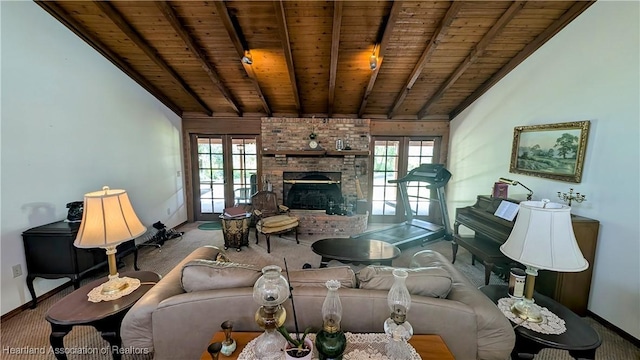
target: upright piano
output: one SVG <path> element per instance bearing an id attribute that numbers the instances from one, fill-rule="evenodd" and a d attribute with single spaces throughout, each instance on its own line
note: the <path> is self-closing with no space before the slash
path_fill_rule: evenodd
<path id="1" fill-rule="evenodd" d="M 485 266 L 485 284 L 488 284 L 491 272 L 495 269 L 502 278 L 507 278 L 510 260 L 502 254 L 499 248 L 507 239 L 514 225 L 514 221 L 509 221 L 496 216 L 494 214 L 502 201 L 507 201 L 518 204 L 519 200 L 496 198 L 486 195 L 478 195 L 475 205 L 456 209 L 456 216 L 454 224 L 454 233 L 452 243 L 453 263 L 456 259 L 458 246 L 462 246 L 472 254 L 472 262 L 479 258 Z M 459 233 L 460 224 L 475 232 L 470 236 L 464 236 Z"/>
<path id="2" fill-rule="evenodd" d="M 508 278 L 509 268 L 513 266 L 524 267 L 503 255 L 499 248 L 507 239 L 515 222 L 506 220 L 493 215 L 502 201 L 507 201 L 518 204 L 521 200 L 496 198 L 486 195 L 478 195 L 474 205 L 456 209 L 456 214 L 452 244 L 453 253 L 452 258 L 455 263 L 458 246 L 462 246 L 472 254 L 472 263 L 477 259 L 482 261 L 485 267 L 485 284 L 488 284 L 491 272 L 494 271 L 504 279 Z M 599 227 L 599 221 L 584 217 L 572 215 L 572 225 L 576 239 L 583 255 L 589 263 L 589 269 L 576 273 L 562 273 L 540 270 L 535 283 L 535 290 L 556 300 L 569 308 L 580 316 L 585 316 L 587 307 Z M 459 234 L 459 229 L 461 225 L 473 231 L 474 235 L 467 236 Z"/>

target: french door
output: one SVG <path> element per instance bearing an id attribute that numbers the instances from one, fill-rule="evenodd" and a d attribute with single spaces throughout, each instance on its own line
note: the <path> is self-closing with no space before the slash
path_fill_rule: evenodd
<path id="1" fill-rule="evenodd" d="M 432 199 L 436 195 L 433 191 L 427 188 L 425 182 L 407 182 L 407 189 L 409 204 L 403 204 L 397 184 L 389 183 L 389 180 L 396 180 L 405 176 L 408 172 L 422 164 L 433 163 L 435 159 L 439 159 L 440 137 L 382 137 L 378 136 L 373 138 L 373 169 L 370 180 L 371 216 L 371 222 L 396 223 L 405 221 L 405 205 L 410 207 L 414 217 L 433 222 Z"/>
<path id="2" fill-rule="evenodd" d="M 258 168 L 257 141 L 255 137 L 248 136 L 222 135 L 192 135 L 193 164 L 197 164 L 197 169 L 194 165 L 193 181 L 194 217 L 196 221 L 209 220 L 216 220 L 226 207 L 237 205 L 249 205 L 251 196 L 257 191 Z"/>

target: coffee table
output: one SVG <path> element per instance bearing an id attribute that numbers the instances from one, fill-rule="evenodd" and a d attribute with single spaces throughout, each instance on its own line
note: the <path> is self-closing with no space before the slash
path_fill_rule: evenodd
<path id="1" fill-rule="evenodd" d="M 587 322 L 569 309 L 556 301 L 542 294 L 534 293 L 535 304 L 546 308 L 565 321 L 566 331 L 560 335 L 544 334 L 528 329 L 523 326 L 518 326 L 514 328 L 516 336 L 516 344 L 511 354 L 512 359 L 532 359 L 542 348 L 550 348 L 567 350 L 571 356 L 577 359 L 595 359 L 595 351 L 601 344 L 601 337 Z M 500 298 L 507 297 L 508 286 L 504 285 L 488 285 L 480 288 L 481 291 L 497 304 Z"/>
<path id="2" fill-rule="evenodd" d="M 396 246 L 383 241 L 371 239 L 333 238 L 327 238 L 315 242 L 311 245 L 312 251 L 322 257 L 320 267 L 327 267 L 329 260 L 335 260 L 357 264 L 367 264 L 378 263 L 391 266 L 392 260 L 398 257 L 401 253 L 400 249 Z"/>
<path id="3" fill-rule="evenodd" d="M 423 360 L 455 360 L 447 346 L 439 335 L 415 335 L 408 341 L 414 348 Z M 220 356 L 220 359 L 229 360 L 236 360 L 246 345 L 252 340 L 261 334 L 261 332 L 232 332 L 232 338 L 236 340 L 237 348 L 231 356 Z M 223 332 L 217 332 L 209 343 L 225 341 L 225 336 Z M 211 357 L 205 349 L 201 356 L 200 360 L 211 360 Z"/>
<path id="4" fill-rule="evenodd" d="M 120 327 L 122 320 L 130 308 L 156 283 L 160 280 L 160 275 L 149 271 L 133 271 L 120 274 L 121 278 L 125 276 L 139 279 L 141 283 L 140 287 L 133 292 L 119 299 L 94 303 L 89 301 L 87 295 L 93 288 L 107 281 L 107 277 L 101 278 L 81 287 L 57 302 L 47 312 L 45 318 L 50 322 L 52 330 L 50 337 L 50 342 L 56 358 L 60 360 L 68 359 L 64 351 L 63 338 L 72 330 L 73 326 L 82 325 L 94 326 L 100 333 L 103 339 L 109 341 L 109 349 L 84 349 L 93 353 L 111 353 L 114 359 L 121 359 L 122 354 L 121 347 Z"/>

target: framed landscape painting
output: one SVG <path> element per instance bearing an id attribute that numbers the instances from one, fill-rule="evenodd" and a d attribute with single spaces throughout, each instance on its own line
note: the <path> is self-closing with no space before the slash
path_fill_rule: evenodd
<path id="1" fill-rule="evenodd" d="M 590 122 L 585 121 L 515 127 L 510 168 L 509 172 L 576 183 L 581 181 Z"/>

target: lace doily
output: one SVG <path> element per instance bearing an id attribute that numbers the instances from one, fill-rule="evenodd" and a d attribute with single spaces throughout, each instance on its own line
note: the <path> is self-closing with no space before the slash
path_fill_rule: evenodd
<path id="1" fill-rule="evenodd" d="M 343 355 L 343 360 L 394 360 L 387 357 L 385 347 L 388 340 L 386 334 L 382 333 L 366 333 L 368 334 L 346 332 L 347 346 Z M 255 338 L 249 342 L 238 356 L 238 360 L 253 360 L 259 358 L 254 354 Z M 408 360 L 421 360 L 420 356 L 412 346 L 408 344 L 412 356 Z M 317 352 L 315 348 L 312 360 L 318 360 Z M 309 334 L 308 337 L 315 342 L 315 334 Z M 284 351 L 281 358 L 284 359 Z"/>
<path id="2" fill-rule="evenodd" d="M 511 311 L 512 305 L 520 299 L 506 297 L 499 299 L 498 304 L 499 308 L 507 318 L 518 326 L 522 326 L 526 328 L 540 333 L 557 335 L 565 332 L 566 330 L 565 321 L 544 307 L 540 307 L 541 314 L 543 319 L 541 323 L 535 323 L 529 322 L 520 318 Z"/>
<path id="3" fill-rule="evenodd" d="M 89 301 L 96 303 L 102 301 L 110 301 L 118 299 L 131 293 L 137 289 L 141 284 L 140 280 L 136 278 L 124 277 L 120 277 L 114 280 L 110 280 L 94 288 L 87 294 Z M 114 293 L 108 294 L 102 294 L 102 288 L 111 281 L 120 281 L 125 282 L 129 285 L 122 290 Z"/>

